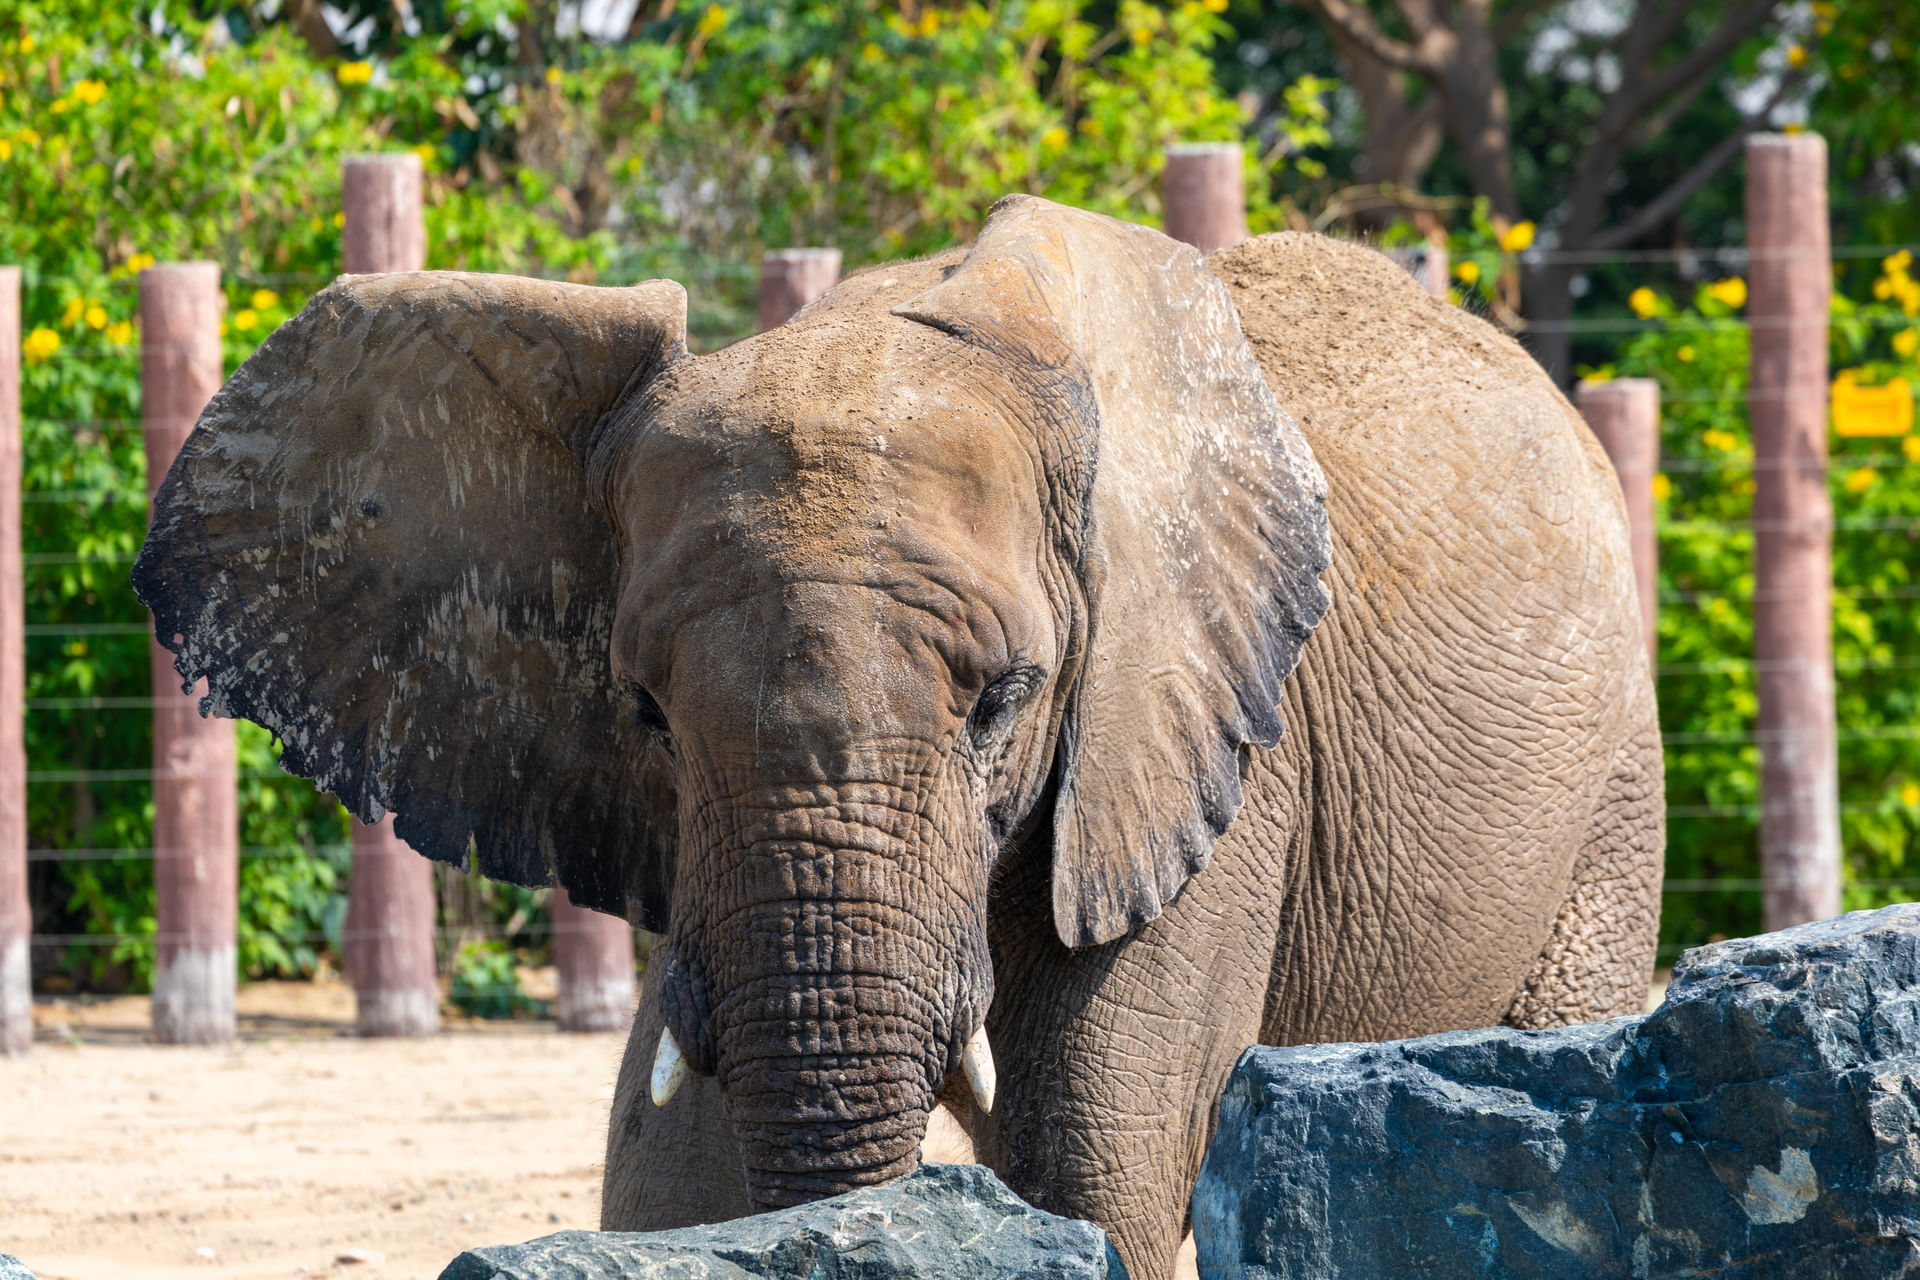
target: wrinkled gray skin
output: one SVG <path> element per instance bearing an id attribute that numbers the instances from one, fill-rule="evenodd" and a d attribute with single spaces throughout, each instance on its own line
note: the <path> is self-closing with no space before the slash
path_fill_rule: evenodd
<path id="1" fill-rule="evenodd" d="M 214 711 L 255 717 L 286 738 L 288 760 L 369 816 L 390 805 L 416 848 L 523 881 L 547 876 L 662 933 L 622 1071 L 610 1131 L 602 1225 L 657 1230 L 820 1197 L 910 1172 L 935 1101 L 945 1099 L 992 1168 L 1033 1204 L 1105 1226 L 1136 1276 L 1168 1276 L 1220 1087 L 1245 1044 L 1389 1038 L 1503 1021 L 1536 1027 L 1636 1010 L 1651 966 L 1662 838 L 1657 737 L 1617 484 L 1577 415 L 1511 342 L 1427 297 L 1369 252 L 1296 236 L 1201 259 L 1158 234 L 1022 197 L 998 205 L 973 249 L 855 276 L 782 328 L 706 357 L 686 357 L 678 291 L 579 290 L 424 276 L 336 285 L 232 380 L 169 479 L 136 581 L 187 676 L 208 675 Z M 998 1069 L 998 1103 L 983 1115 L 959 1072 L 962 1046 L 984 1017 Z M 664 1025 L 696 1073 L 665 1107 L 651 1104 L 646 1083 Z"/>

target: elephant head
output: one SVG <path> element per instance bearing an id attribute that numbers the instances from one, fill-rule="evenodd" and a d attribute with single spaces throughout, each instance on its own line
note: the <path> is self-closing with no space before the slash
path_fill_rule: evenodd
<path id="1" fill-rule="evenodd" d="M 718 1075 L 758 1207 L 802 1201 L 908 1172 L 942 1081 L 962 1064 L 989 1095 L 987 901 L 1003 857 L 1050 856 L 1053 918 L 1065 946 L 1108 944 L 1170 903 L 1235 816 L 1245 752 L 1278 741 L 1280 686 L 1327 605 L 1318 577 L 1330 558 L 1322 479 L 1306 445 L 1261 378 L 1227 295 L 1193 250 L 1152 231 L 1026 197 L 1008 197 L 968 251 L 853 276 L 786 326 L 704 357 L 685 350 L 685 294 L 667 281 L 608 289 L 439 272 L 342 279 L 271 337 L 216 396 L 165 483 L 133 578 L 186 682 L 208 679 L 203 712 L 254 719 L 284 740 L 283 762 L 371 821 L 394 809 L 401 837 L 424 854 L 521 884 L 563 883 L 574 899 L 667 935 L 653 962 L 665 1011 L 660 1092 L 680 1066 Z"/>

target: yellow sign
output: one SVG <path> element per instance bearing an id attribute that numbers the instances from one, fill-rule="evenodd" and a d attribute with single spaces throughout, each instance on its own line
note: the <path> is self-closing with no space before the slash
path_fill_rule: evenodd
<path id="1" fill-rule="evenodd" d="M 1864 387 L 1856 384 L 1854 371 L 1841 372 L 1834 380 L 1831 390 L 1831 417 L 1836 434 L 1843 437 L 1898 437 L 1907 435 L 1912 431 L 1914 412 L 1913 395 L 1906 380 L 1897 378 L 1879 387 Z"/>

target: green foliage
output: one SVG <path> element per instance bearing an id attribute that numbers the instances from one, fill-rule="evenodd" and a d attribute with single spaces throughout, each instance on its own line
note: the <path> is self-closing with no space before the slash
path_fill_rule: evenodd
<path id="1" fill-rule="evenodd" d="M 1685 306 L 1643 289 L 1629 301 L 1659 325 L 1628 340 L 1616 365 L 1591 372 L 1657 378 L 1662 385 L 1662 475 L 1655 483 L 1661 514 L 1660 698 L 1670 811 L 1667 896 L 1662 924 L 1664 955 L 1715 936 L 1736 936 L 1759 931 L 1757 692 L 1752 662 L 1754 456 L 1747 418 L 1748 338 L 1740 316 L 1745 283 L 1733 279 L 1702 285 Z M 1920 869 L 1907 864 L 1920 848 L 1920 688 L 1920 616 L 1913 612 L 1915 541 L 1920 535 L 1920 435 L 1897 440 L 1836 436 L 1831 440 L 1835 599 L 1833 608 L 1846 906 L 1850 909 L 1920 898 Z M 1905 258 L 1887 261 L 1874 299 L 1835 298 L 1832 359 L 1836 370 L 1855 369 L 1863 385 L 1897 375 L 1920 387 L 1914 327 L 1920 288 L 1907 283 Z"/>
<path id="2" fill-rule="evenodd" d="M 491 938 L 462 944 L 454 958 L 448 1001 L 471 1016 L 487 1019 L 507 1019 L 526 1014 L 545 1015 L 547 1003 L 528 996 L 521 985 L 513 952 L 502 942 Z"/>

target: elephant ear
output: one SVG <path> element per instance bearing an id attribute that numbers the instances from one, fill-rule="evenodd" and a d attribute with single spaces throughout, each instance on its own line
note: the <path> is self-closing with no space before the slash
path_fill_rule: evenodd
<path id="1" fill-rule="evenodd" d="M 426 856 L 519 884 L 563 883 L 575 902 L 663 929 L 671 872 L 671 785 L 614 687 L 609 660 L 618 554 L 610 526 L 591 502 L 581 464 L 603 415 L 685 353 L 685 291 L 668 281 L 608 289 L 479 274 L 425 272 L 341 278 L 271 336 L 212 399 L 162 485 L 132 581 L 187 687 L 206 677 L 201 713 L 254 720 L 283 740 L 282 767 L 333 793 L 366 823 L 394 810 L 398 836 Z"/>
<path id="2" fill-rule="evenodd" d="M 1208 858 L 1241 804 L 1240 753 L 1279 741 L 1281 685 L 1329 603 L 1319 578 L 1331 559 L 1323 479 L 1310 450 L 1263 380 L 1227 293 L 1194 249 L 1153 231 L 1022 195 L 998 202 L 965 260 L 948 278 L 899 308 L 897 314 L 934 325 L 1011 362 L 1035 390 L 1059 536 L 1085 599 L 1087 639 L 1056 746 L 1053 891 L 1056 931 L 1070 947 L 1106 942 L 1157 916 Z"/>

